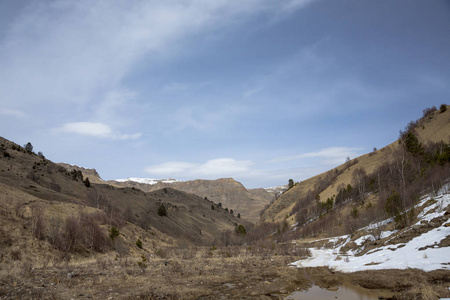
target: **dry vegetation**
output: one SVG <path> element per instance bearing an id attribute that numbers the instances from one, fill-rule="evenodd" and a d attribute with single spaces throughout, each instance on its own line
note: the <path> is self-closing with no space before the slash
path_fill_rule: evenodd
<path id="1" fill-rule="evenodd" d="M 409 225 L 414 217 L 414 211 L 409 214 L 402 213 L 413 206 L 424 193 L 434 193 L 450 179 L 450 127 L 449 110 L 430 108 L 424 110 L 423 117 L 408 124 L 400 134 L 399 140 L 386 147 L 354 159 L 332 170 L 296 184 L 276 200 L 262 215 L 262 220 L 269 222 L 297 224 L 298 231 L 282 238 L 285 241 L 293 238 L 320 237 L 338 235 L 355 232 L 355 230 L 372 222 L 394 216 L 398 229 Z"/>
<path id="2" fill-rule="evenodd" d="M 137 299 L 216 299 L 222 297 L 229 299 L 258 298 L 270 298 L 274 296 L 280 296 L 294 290 L 307 287 L 309 282 L 299 270 L 287 266 L 289 262 L 299 258 L 306 253 L 302 250 L 276 247 L 259 248 L 231 246 L 227 247 L 187 247 L 183 246 L 162 248 L 154 252 L 142 252 L 140 256 L 134 255 L 121 256 L 114 252 L 88 257 L 80 257 L 79 255 L 43 256 L 39 259 L 29 257 L 19 249 L 6 255 L 3 259 L 0 275 L 0 298 L 5 299 L 21 299 L 25 298 L 46 299 L 109 299 Z"/>
<path id="3" fill-rule="evenodd" d="M 1 138 L 0 148 L 0 299 L 258 299 L 277 299 L 314 284 L 325 288 L 347 283 L 369 288 L 384 289 L 397 299 L 436 299 L 437 295 L 449 297 L 450 275 L 448 271 L 388 270 L 346 274 L 334 273 L 325 268 L 300 269 L 289 267 L 289 263 L 308 256 L 307 246 L 324 246 L 320 242 L 308 243 L 314 237 L 337 235 L 347 232 L 357 235 L 356 229 L 375 220 L 393 216 L 395 229 L 406 227 L 417 215 L 416 211 L 403 212 L 415 203 L 421 193 L 438 189 L 450 176 L 448 143 L 424 143 L 432 132 L 431 142 L 439 142 L 437 133 L 449 128 L 448 111 L 425 110 L 423 118 L 410 124 L 401 135 L 401 142 L 352 160 L 335 169 L 295 185 L 278 199 L 261 217 L 266 221 L 253 226 L 215 203 L 203 198 L 168 188 L 146 193 L 134 188 L 119 188 L 91 183 L 79 170 L 69 171 L 32 152 L 31 144 L 24 148 Z M 405 236 L 400 229 L 398 239 L 411 238 L 412 230 Z M 292 243 L 299 237 L 304 238 L 302 243 Z M 298 228 L 292 231 L 295 222 Z"/>

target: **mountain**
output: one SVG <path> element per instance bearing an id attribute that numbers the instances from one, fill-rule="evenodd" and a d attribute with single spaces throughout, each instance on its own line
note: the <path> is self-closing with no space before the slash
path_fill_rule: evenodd
<path id="1" fill-rule="evenodd" d="M 146 192 L 150 192 L 164 188 L 171 188 L 188 193 L 194 194 L 198 196 L 209 200 L 225 208 L 232 209 L 237 216 L 238 212 L 242 218 L 255 223 L 259 221 L 259 214 L 275 197 L 275 192 L 270 192 L 263 189 L 248 190 L 240 183 L 231 178 L 223 178 L 215 180 L 204 180 L 200 179 L 188 181 L 179 181 L 172 179 L 154 180 L 156 179 L 128 178 L 130 179 L 113 180 L 106 182 L 111 185 L 118 187 L 134 187 Z"/>
<path id="2" fill-rule="evenodd" d="M 217 204 L 221 204 L 225 208 L 232 209 L 237 216 L 238 212 L 242 218 L 256 224 L 260 217 L 260 212 L 270 204 L 287 187 L 276 187 L 265 189 L 247 189 L 240 183 L 231 178 L 223 178 L 215 180 L 205 180 L 199 179 L 187 181 L 179 181 L 175 179 L 170 179 L 131 178 L 103 181 L 98 173 L 95 169 L 90 169 L 64 163 L 58 163 L 69 171 L 75 170 L 79 171 L 93 183 L 106 184 L 121 188 L 130 187 L 139 189 L 145 192 L 151 192 L 165 188 L 171 188 L 188 193 L 190 193 L 209 200 Z"/>
<path id="3" fill-rule="evenodd" d="M 450 178 L 449 164 L 450 158 L 450 108 L 446 105 L 444 109 L 425 109 L 423 117 L 408 124 L 398 140 L 385 147 L 366 154 L 345 163 L 333 169 L 301 182 L 297 182 L 293 187 L 279 196 L 275 202 L 263 212 L 261 218 L 261 222 L 286 222 L 297 227 L 296 236 L 325 235 L 333 234 L 337 235 L 350 232 L 373 221 L 389 216 L 397 217 L 398 223 L 408 223 L 408 217 L 402 212 L 413 206 L 424 192 L 433 191 L 444 185 Z"/>

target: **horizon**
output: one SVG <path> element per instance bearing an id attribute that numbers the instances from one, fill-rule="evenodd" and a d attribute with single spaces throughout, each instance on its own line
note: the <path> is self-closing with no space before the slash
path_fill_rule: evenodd
<path id="1" fill-rule="evenodd" d="M 164 2 L 152 1 L 109 2 L 104 0 L 88 1 L 25 1 L 0 2 L 0 89 L 3 93 L 0 102 L 0 135 L 21 145 L 31 142 L 36 152 L 41 151 L 49 159 L 96 170 L 105 181 L 126 178 L 172 178 L 182 181 L 201 179 L 233 178 L 249 189 L 287 185 L 289 179 L 299 182 L 341 165 L 349 157 L 353 159 L 376 148 L 380 149 L 397 140 L 399 132 L 411 121 L 420 118 L 424 109 L 448 102 L 450 91 L 450 3 L 446 1 L 422 2 L 357 1 L 287 0 L 274 3 L 258 0 L 236 4 L 231 1 L 206 2 L 197 0 Z"/>

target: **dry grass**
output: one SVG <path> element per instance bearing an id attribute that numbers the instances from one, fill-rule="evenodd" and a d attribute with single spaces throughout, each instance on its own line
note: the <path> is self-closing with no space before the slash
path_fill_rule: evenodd
<path id="1" fill-rule="evenodd" d="M 390 157 L 395 150 L 399 148 L 399 143 L 396 141 L 389 145 L 372 153 L 365 154 L 357 158 L 357 163 L 347 168 L 346 163 L 337 167 L 341 174 L 324 190 L 320 194 L 320 199 L 323 201 L 338 194 L 339 186 L 353 185 L 352 174 L 356 168 L 363 168 L 367 174 L 371 174 L 379 165 L 392 159 Z M 263 221 L 271 222 L 272 221 L 279 222 L 285 219 L 292 209 L 298 199 L 304 197 L 309 190 L 314 190 L 316 185 L 320 179 L 325 177 L 328 171 L 301 182 L 297 184 L 291 189 L 276 200 L 264 213 L 262 217 Z M 440 142 L 438 141 L 450 142 L 450 109 L 443 113 L 439 113 L 439 110 L 422 120 L 417 127 L 417 132 L 421 141 Z M 286 220 L 291 224 L 294 223 L 293 217 Z M 373 204 L 376 205 L 376 199 Z"/>
<path id="2" fill-rule="evenodd" d="M 26 260 L 16 261 L 3 265 L 0 271 L 0 297 L 11 298 L 54 298 L 65 299 L 76 298 L 107 299 L 111 297 L 118 299 L 134 299 L 138 296 L 142 299 L 196 299 L 201 297 L 205 299 L 214 299 L 222 296 L 228 299 L 241 299 L 247 296 L 262 297 L 271 294 L 284 294 L 301 287 L 307 286 L 308 280 L 296 269 L 288 267 L 288 263 L 301 257 L 290 255 L 279 255 L 275 249 L 259 257 L 250 249 L 243 247 L 230 247 L 213 250 L 207 247 L 183 249 L 173 248 L 164 249 L 167 254 L 167 258 L 161 258 L 151 253 L 145 255 L 120 257 L 113 253 L 99 255 L 95 258 L 74 257 L 70 258 L 56 257 L 45 265 Z"/>
<path id="3" fill-rule="evenodd" d="M 294 291 L 307 288 L 313 282 L 319 286 L 328 288 L 348 283 L 371 289 L 383 289 L 396 292 L 396 299 L 435 299 L 436 295 L 450 297 L 447 287 L 450 282 L 450 272 L 446 271 L 424 272 L 416 270 L 392 270 L 359 272 L 351 274 L 332 273 L 326 268 L 316 268 L 300 269 L 289 267 L 289 263 L 299 259 L 308 253 L 288 244 L 276 245 L 217 247 L 193 247 L 184 245 L 159 248 L 165 257 L 158 256 L 156 252 L 143 251 L 124 256 L 112 252 L 84 257 L 80 255 L 60 255 L 56 252 L 44 257 L 37 258 L 22 254 L 20 260 L 11 260 L 7 258 L 0 266 L 0 297 L 7 299 L 27 298 L 32 299 L 159 299 L 260 299 L 281 298 Z"/>

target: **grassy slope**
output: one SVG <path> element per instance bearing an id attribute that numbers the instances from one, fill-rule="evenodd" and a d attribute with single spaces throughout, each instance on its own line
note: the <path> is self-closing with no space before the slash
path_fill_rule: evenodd
<path id="1" fill-rule="evenodd" d="M 347 184 L 352 184 L 352 173 L 355 168 L 363 168 L 367 174 L 371 174 L 380 164 L 390 159 L 391 153 L 399 146 L 397 140 L 389 145 L 379 150 L 372 154 L 366 154 L 357 158 L 358 162 L 349 168 L 344 164 L 337 167 L 338 171 L 344 171 L 320 194 L 320 198 L 324 200 L 337 194 L 339 186 L 347 186 Z M 306 195 L 309 189 L 314 190 L 314 187 L 321 178 L 325 177 L 328 172 L 334 171 L 332 170 L 326 172 L 296 184 L 293 188 L 281 195 L 262 215 L 261 221 L 265 222 L 269 222 L 273 221 L 278 222 L 284 220 L 291 211 L 297 199 Z M 439 110 L 422 120 L 417 127 L 417 132 L 422 143 L 426 143 L 427 141 L 436 142 L 441 141 L 450 142 L 450 105 L 445 113 L 440 113 Z M 288 218 L 287 221 L 292 224 L 294 222 L 293 218 Z"/>
<path id="2" fill-rule="evenodd" d="M 105 185 L 92 184 L 88 189 L 81 180 L 77 181 L 61 167 L 34 154 L 26 153 L 15 144 L 4 139 L 0 139 L 0 145 L 3 145 L 0 161 L 0 183 L 2 187 L 0 191 L 0 207 L 5 214 L 17 215 L 15 211 L 26 210 L 30 211 L 32 207 L 38 204 L 43 207 L 48 216 L 64 218 L 69 215 L 75 215 L 80 209 L 92 212 L 93 208 L 88 206 L 89 200 L 94 195 L 101 195 L 110 202 L 113 207 L 117 208 L 123 212 L 128 206 L 132 209 L 133 222 L 158 231 L 164 231 L 167 237 L 181 237 L 199 243 L 211 243 L 215 239 L 220 239 L 222 230 L 234 230 L 236 223 L 248 225 L 248 223 L 219 208 L 211 209 L 212 203 L 197 196 L 168 189 L 164 191 L 156 191 L 150 194 L 130 188 L 120 189 Z M 158 209 L 162 202 L 168 208 L 168 216 L 162 217 L 157 214 Z M 30 222 L 27 218 L 18 218 L 17 222 L 26 224 Z"/>

